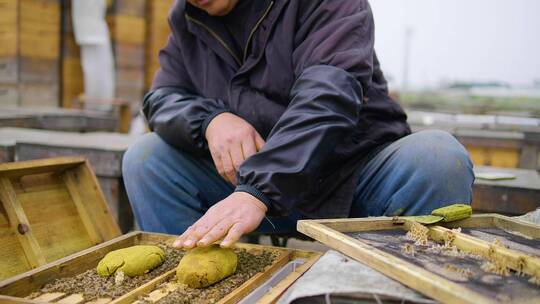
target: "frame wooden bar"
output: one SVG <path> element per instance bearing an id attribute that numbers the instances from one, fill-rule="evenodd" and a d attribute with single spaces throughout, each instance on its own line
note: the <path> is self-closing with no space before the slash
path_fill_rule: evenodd
<path id="1" fill-rule="evenodd" d="M 377 218 L 347 219 L 315 220 L 307 220 L 299 221 L 297 227 L 298 231 L 351 257 L 420 292 L 444 303 L 493 303 L 494 300 L 477 292 L 391 254 L 383 251 L 350 236 L 345 233 L 354 232 L 399 229 L 408 230 L 412 222 L 396 217 L 379 217 Z M 451 230 L 447 228 L 498 228 L 508 231 L 516 232 L 534 239 L 540 239 L 540 226 L 499 215 L 485 214 L 474 216 L 464 220 L 451 223 L 438 224 L 430 227 L 430 236 L 436 239 L 442 239 L 444 234 Z M 524 255 L 519 252 L 502 247 L 493 249 L 493 246 L 484 241 L 455 231 L 451 231 L 456 235 L 455 244 L 458 248 L 486 256 L 494 254 L 509 259 L 513 269 L 532 275 L 539 275 L 538 258 Z M 525 258 L 526 263 L 522 264 Z"/>

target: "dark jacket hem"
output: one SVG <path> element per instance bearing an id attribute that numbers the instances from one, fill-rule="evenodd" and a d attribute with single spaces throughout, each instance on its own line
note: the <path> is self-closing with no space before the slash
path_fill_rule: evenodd
<path id="1" fill-rule="evenodd" d="M 245 192 L 255 197 L 265 204 L 268 210 L 270 210 L 272 205 L 271 201 L 270 200 L 266 195 L 254 187 L 247 185 L 238 185 L 234 191 L 235 192 Z"/>

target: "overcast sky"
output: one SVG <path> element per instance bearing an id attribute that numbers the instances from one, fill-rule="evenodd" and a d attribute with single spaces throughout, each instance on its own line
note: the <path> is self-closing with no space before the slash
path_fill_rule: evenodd
<path id="1" fill-rule="evenodd" d="M 376 33 L 376 48 L 386 74 L 391 78 L 393 86 L 403 86 L 404 57 L 406 29 L 411 28 L 410 48 L 409 87 L 437 86 L 442 80 L 451 81 L 456 80 L 479 81 L 501 81 L 519 85 L 531 83 L 535 80 L 540 80 L 540 0 L 376 0 L 370 0 L 375 17 Z"/>

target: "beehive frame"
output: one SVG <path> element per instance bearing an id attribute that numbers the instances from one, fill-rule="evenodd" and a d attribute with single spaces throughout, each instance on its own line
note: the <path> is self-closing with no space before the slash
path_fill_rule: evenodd
<path id="1" fill-rule="evenodd" d="M 120 229 L 114 220 L 95 176 L 87 160 L 81 157 L 61 157 L 57 158 L 0 164 L 0 241 L 2 248 L 0 255 L 0 280 L 45 264 L 121 235 Z"/>
<path id="2" fill-rule="evenodd" d="M 81 294 L 68 295 L 64 294 L 46 294 L 41 301 L 25 299 L 24 297 L 58 278 L 74 276 L 96 266 L 99 261 L 107 253 L 114 250 L 140 244 L 148 244 L 171 243 L 176 237 L 169 235 L 140 232 L 132 232 L 75 254 L 11 278 L 0 283 L 0 303 L 42 303 L 43 299 L 55 303 L 84 303 Z M 320 253 L 282 248 L 248 244 L 236 244 L 240 248 L 262 250 L 277 250 L 279 254 L 275 261 L 263 272 L 257 274 L 227 296 L 219 301 L 220 304 L 231 303 L 236 303 L 267 280 L 278 270 L 290 261 L 300 258 L 305 260 L 304 264 L 298 267 L 276 286 L 269 291 L 259 302 L 264 303 L 273 303 L 291 284 L 314 264 L 321 255 Z M 168 281 L 174 274 L 174 269 L 159 276 L 116 299 L 98 299 L 98 303 L 135 303 L 140 296 L 147 295 L 153 300 L 157 300 L 163 297 L 161 284 Z"/>
<path id="3" fill-rule="evenodd" d="M 340 251 L 398 281 L 424 294 L 444 303 L 493 303 L 494 300 L 412 263 L 406 260 L 374 247 L 363 241 L 353 238 L 345 233 L 403 229 L 408 231 L 415 223 L 399 218 L 380 217 L 378 218 L 314 220 L 299 221 L 298 226 L 299 231 L 335 249 Z M 531 275 L 540 275 L 540 258 L 527 255 L 520 252 L 502 247 L 496 248 L 483 240 L 455 231 L 448 228 L 497 228 L 518 233 L 534 240 L 540 240 L 540 226 L 524 222 L 500 215 L 490 214 L 484 215 L 476 215 L 468 219 L 443 225 L 437 225 L 428 226 L 430 238 L 439 242 L 446 234 L 450 233 L 455 236 L 454 243 L 457 248 L 483 256 L 492 254 L 508 261 L 508 267 L 512 269 L 520 268 L 523 273 Z M 540 298 L 534 298 L 531 302 L 540 301 Z"/>

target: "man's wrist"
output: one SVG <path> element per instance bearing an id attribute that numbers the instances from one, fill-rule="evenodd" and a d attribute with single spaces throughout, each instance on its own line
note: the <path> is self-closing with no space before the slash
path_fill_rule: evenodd
<path id="1" fill-rule="evenodd" d="M 257 198 L 249 193 L 245 192 L 237 191 L 239 192 L 234 192 L 235 195 L 244 196 L 242 197 L 246 198 L 249 203 L 252 204 L 262 211 L 264 213 L 265 213 L 269 210 L 268 209 L 264 203 L 262 202 Z"/>
<path id="2" fill-rule="evenodd" d="M 209 126 L 213 119 L 217 117 L 217 116 L 221 114 L 230 112 L 229 110 L 225 109 L 220 109 L 210 113 L 203 121 L 201 126 L 201 130 L 203 135 L 206 140 L 207 138 L 207 133 L 206 135 Z"/>
<path id="3" fill-rule="evenodd" d="M 269 212 L 267 211 L 270 210 L 271 206 L 271 202 L 266 195 L 256 188 L 248 185 L 242 184 L 243 185 L 238 185 L 234 191 L 235 192 L 241 192 L 249 194 L 252 197 L 257 200 L 257 202 L 261 204 L 264 208 L 265 212 Z"/>

